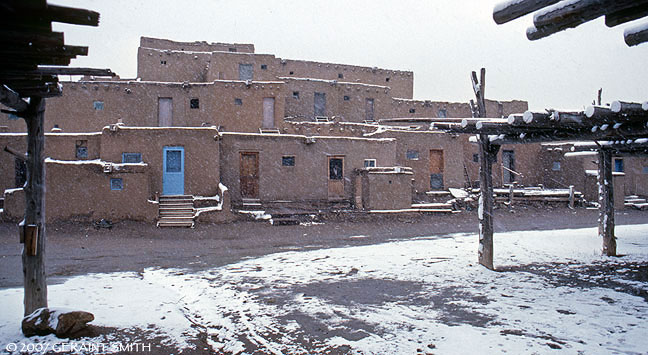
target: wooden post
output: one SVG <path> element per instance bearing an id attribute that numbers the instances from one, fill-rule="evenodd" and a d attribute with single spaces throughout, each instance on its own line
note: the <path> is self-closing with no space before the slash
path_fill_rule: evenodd
<path id="1" fill-rule="evenodd" d="M 569 188 L 569 207 L 570 209 L 574 209 L 575 205 L 575 201 L 574 185 L 570 185 Z"/>
<path id="2" fill-rule="evenodd" d="M 45 99 L 38 97 L 31 97 L 29 105 L 24 114 L 28 132 L 27 139 L 28 152 L 27 167 L 27 182 L 25 186 L 26 208 L 23 224 L 26 228 L 20 228 L 25 234 L 25 244 L 22 255 L 24 280 L 24 316 L 29 315 L 38 308 L 47 307 L 47 289 L 45 269 L 44 265 L 46 240 L 45 225 L 45 200 L 44 196 L 45 188 L 44 144 L 44 121 Z"/>
<path id="3" fill-rule="evenodd" d="M 491 144 L 487 135 L 479 135 L 480 173 L 480 192 L 478 216 L 479 218 L 479 236 L 478 259 L 480 264 L 491 270 L 494 270 L 493 259 L 493 197 L 492 170 L 492 166 L 500 146 Z"/>
<path id="4" fill-rule="evenodd" d="M 599 161 L 598 166 L 599 203 L 599 235 L 603 241 L 603 254 L 609 256 L 616 256 L 616 239 L 614 233 L 615 222 L 614 219 L 614 204 L 612 162 L 612 151 L 605 149 L 599 149 L 598 154 Z"/>
<path id="5" fill-rule="evenodd" d="M 513 208 L 514 192 L 514 185 L 511 183 L 509 187 L 509 209 L 511 209 Z"/>

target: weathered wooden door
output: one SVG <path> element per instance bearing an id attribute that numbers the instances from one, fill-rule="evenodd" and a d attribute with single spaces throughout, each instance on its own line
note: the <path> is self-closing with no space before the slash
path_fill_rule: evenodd
<path id="1" fill-rule="evenodd" d="M 158 122 L 160 127 L 168 127 L 172 126 L 173 122 L 173 103 L 171 98 L 160 97 L 158 100 Z"/>
<path id="2" fill-rule="evenodd" d="M 439 190 L 444 188 L 444 180 L 443 176 L 444 166 L 444 161 L 443 150 L 435 149 L 430 151 L 430 190 Z"/>
<path id="3" fill-rule="evenodd" d="M 515 159 L 513 150 L 502 150 L 502 162 L 503 166 L 502 173 L 503 184 L 509 184 L 515 182 L 515 173 L 514 175 L 515 167 Z"/>
<path id="4" fill-rule="evenodd" d="M 242 198 L 252 198 L 256 199 L 259 198 L 259 169 L 258 152 L 242 152 L 240 156 L 240 189 Z"/>
<path id="5" fill-rule="evenodd" d="M 274 122 L 274 117 L 275 113 L 274 109 L 275 103 L 275 98 L 271 97 L 267 97 L 263 99 L 263 117 L 262 128 L 274 128 L 275 123 Z"/>
<path id="6" fill-rule="evenodd" d="M 333 200 L 338 199 L 344 199 L 344 156 L 329 156 L 328 159 L 328 198 Z"/>
<path id="7" fill-rule="evenodd" d="M 184 195 L 184 168 L 185 154 L 183 147 L 172 147 L 168 146 L 163 148 L 163 195 Z"/>
<path id="8" fill-rule="evenodd" d="M 372 98 L 367 98 L 365 102 L 365 120 L 369 121 L 373 121 L 374 119 L 374 99 Z"/>
<path id="9" fill-rule="evenodd" d="M 322 116 L 326 116 L 326 97 L 325 93 L 321 93 L 315 92 L 314 95 L 314 115 L 315 117 Z"/>

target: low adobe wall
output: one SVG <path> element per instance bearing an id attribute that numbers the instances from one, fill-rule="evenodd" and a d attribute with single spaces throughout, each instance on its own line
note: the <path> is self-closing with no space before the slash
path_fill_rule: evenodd
<path id="1" fill-rule="evenodd" d="M 357 187 L 361 190 L 362 200 L 362 206 L 355 206 L 360 207 L 366 210 L 399 210 L 411 208 L 412 203 L 413 173 L 410 169 L 398 167 L 394 168 L 370 168 L 360 169 L 356 171 L 361 177 L 361 186 Z"/>

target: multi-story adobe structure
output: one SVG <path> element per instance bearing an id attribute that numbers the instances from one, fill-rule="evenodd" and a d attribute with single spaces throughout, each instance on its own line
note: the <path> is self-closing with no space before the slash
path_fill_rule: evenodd
<path id="1" fill-rule="evenodd" d="M 49 166 L 48 183 L 63 187 L 72 184 L 64 171 L 85 166 L 98 176 L 87 180 L 100 185 L 96 190 L 112 195 L 136 184 L 139 200 L 154 201 L 166 194 L 164 184 L 169 178 L 168 167 L 179 162 L 182 175 L 180 193 L 194 195 L 218 195 L 220 182 L 228 187 L 233 202 L 251 199 L 262 201 L 325 201 L 342 199 L 361 207 L 370 206 L 359 194 L 361 181 L 381 181 L 378 173 L 362 180 L 358 172 L 366 167 L 405 167 L 384 182 L 384 198 L 374 196 L 379 188 L 371 188 L 372 206 L 390 207 L 382 200 L 389 200 L 401 207 L 411 204 L 411 192 L 404 198 L 394 198 L 387 191 L 411 191 L 412 187 L 395 189 L 395 185 L 411 185 L 418 192 L 464 186 L 478 179 L 477 149 L 465 137 L 427 130 L 427 124 L 392 126 L 377 124 L 380 120 L 394 118 L 459 118 L 471 116 L 469 104 L 413 99 L 413 72 L 406 71 L 283 59 L 267 54 L 256 54 L 252 44 L 180 42 L 142 37 L 138 54 L 136 79 L 95 80 L 91 78 L 63 83 L 63 97 L 48 100 L 46 126 L 52 133 L 48 135 Z M 499 158 L 503 169 L 495 169 L 495 181 L 503 184 L 515 181 L 528 185 L 543 183 L 547 179 L 537 167 L 538 157 L 545 150 L 539 145 L 503 146 Z M 112 190 L 112 170 L 104 173 L 98 166 L 138 163 L 147 167 L 124 165 L 122 172 L 130 169 L 146 177 L 133 184 L 122 179 L 122 190 Z M 0 189 L 20 186 L 21 166 L 4 152 L 0 157 L 3 168 L 0 177 Z M 19 147 L 20 133 L 26 128 L 20 119 L 3 114 L 1 144 Z M 486 101 L 489 116 L 502 117 L 527 110 L 525 101 Z M 91 217 L 135 218 L 134 214 L 117 213 L 115 207 Z M 88 214 L 92 206 L 70 209 L 58 217 Z M 299 181 L 299 187 L 288 193 L 280 181 Z M 128 132 L 129 140 L 122 140 L 116 132 Z M 77 186 L 68 186 L 69 191 L 79 190 Z M 215 150 L 195 148 L 216 146 Z M 76 166 L 65 161 L 78 161 Z"/>

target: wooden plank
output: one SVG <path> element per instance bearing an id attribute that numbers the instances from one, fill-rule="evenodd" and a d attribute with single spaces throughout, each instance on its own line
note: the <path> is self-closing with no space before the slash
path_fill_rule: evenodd
<path id="1" fill-rule="evenodd" d="M 37 226 L 38 232 L 34 255 L 29 255 L 28 248 L 24 248 L 22 256 L 24 279 L 24 316 L 28 315 L 39 308 L 47 307 L 47 287 L 45 269 L 44 265 L 46 248 L 45 207 L 44 201 L 45 175 L 44 152 L 45 141 L 44 134 L 44 122 L 45 100 L 38 97 L 32 97 L 28 106 L 26 122 L 28 134 L 27 139 L 28 150 L 27 175 L 27 181 L 24 189 L 26 202 L 25 219 L 25 226 Z"/>
<path id="2" fill-rule="evenodd" d="M 506 3 L 495 7 L 493 13 L 493 19 L 498 24 L 502 24 L 513 20 L 531 13 L 543 8 L 555 4 L 561 0 L 524 0 L 520 1 Z"/>
<path id="3" fill-rule="evenodd" d="M 50 75 L 77 75 L 100 76 L 115 76 L 116 74 L 109 69 L 84 68 L 64 67 L 53 67 L 39 66 L 35 73 Z"/>
<path id="4" fill-rule="evenodd" d="M 598 174 L 599 196 L 599 236 L 602 240 L 603 244 L 603 254 L 609 256 L 616 256 L 616 238 L 614 234 L 615 222 L 614 209 L 614 198 L 612 158 L 612 154 L 609 150 L 603 149 L 599 150 Z"/>
<path id="5" fill-rule="evenodd" d="M 46 15 L 50 21 L 79 25 L 92 26 L 99 26 L 100 13 L 93 11 L 84 9 L 60 6 L 48 4 L 47 6 Z"/>

